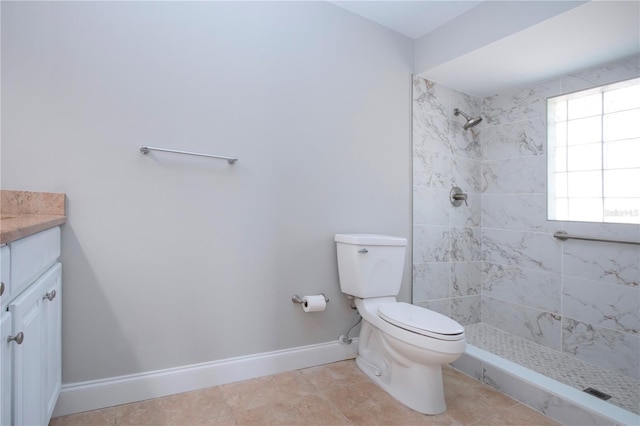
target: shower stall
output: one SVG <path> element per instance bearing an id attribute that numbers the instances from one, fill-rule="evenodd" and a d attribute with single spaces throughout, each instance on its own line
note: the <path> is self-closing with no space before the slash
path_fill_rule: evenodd
<path id="1" fill-rule="evenodd" d="M 466 353 L 453 366 L 566 424 L 640 424 L 640 245 L 568 240 L 564 242 L 552 237 L 556 231 L 640 241 L 640 226 L 547 221 L 546 205 L 546 98 L 640 75 L 640 58 L 635 56 L 597 67 L 482 99 L 478 99 L 418 76 L 413 78 L 413 303 L 446 314 L 465 326 L 469 345 Z M 452 187 L 464 194 L 464 202 L 453 203 Z"/>

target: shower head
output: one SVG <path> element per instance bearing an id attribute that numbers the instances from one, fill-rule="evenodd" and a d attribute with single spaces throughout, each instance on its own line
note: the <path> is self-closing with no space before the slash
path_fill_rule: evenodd
<path id="1" fill-rule="evenodd" d="M 454 115 L 459 116 L 457 115 L 462 115 L 467 121 L 463 126 L 465 130 L 475 126 L 481 122 L 482 118 L 478 116 L 479 117 L 472 118 L 467 115 L 462 111 L 455 107 L 454 111 Z"/>

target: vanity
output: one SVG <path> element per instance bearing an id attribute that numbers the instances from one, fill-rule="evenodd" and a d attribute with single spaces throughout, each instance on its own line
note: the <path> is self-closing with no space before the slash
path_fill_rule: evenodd
<path id="1" fill-rule="evenodd" d="M 66 220 L 64 209 L 65 194 L 56 194 L 1 190 L 0 243 L 0 421 L 0 425 L 48 425 L 61 388 L 61 265 L 59 261 L 61 249 L 61 236 L 60 227 Z"/>

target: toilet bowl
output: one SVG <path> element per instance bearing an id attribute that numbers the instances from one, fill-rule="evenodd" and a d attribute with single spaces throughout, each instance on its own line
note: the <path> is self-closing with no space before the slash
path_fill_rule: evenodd
<path id="1" fill-rule="evenodd" d="M 356 362 L 362 371 L 370 378 L 402 403 L 421 413 L 435 415 L 446 411 L 441 365 L 453 362 L 464 352 L 466 345 L 463 327 L 449 318 L 432 311 L 386 297 L 377 299 L 364 299 L 354 298 L 355 305 L 364 320 L 359 339 L 358 355 Z M 412 314 L 420 319 L 434 319 L 428 322 L 410 321 Z M 386 310 L 401 316 L 395 318 L 385 315 Z M 419 331 L 415 330 L 417 325 L 421 323 Z M 429 325 L 438 324 L 434 328 Z"/>
<path id="2" fill-rule="evenodd" d="M 335 238 L 338 249 L 338 265 L 341 290 L 353 299 L 355 305 L 363 320 L 358 346 L 357 366 L 372 380 L 405 405 L 421 413 L 434 415 L 446 411 L 441 366 L 454 361 L 464 352 L 466 345 L 464 328 L 455 321 L 441 314 L 413 305 L 397 301 L 395 297 L 399 291 L 404 263 L 405 239 L 371 234 L 337 234 Z"/>

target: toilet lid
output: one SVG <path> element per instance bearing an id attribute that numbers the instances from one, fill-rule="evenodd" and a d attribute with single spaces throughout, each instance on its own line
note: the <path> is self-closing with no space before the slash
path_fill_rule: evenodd
<path id="1" fill-rule="evenodd" d="M 448 317 L 433 311 L 417 306 L 401 302 L 395 303 L 387 303 L 383 304 L 378 307 L 378 314 L 380 318 L 394 325 L 412 332 L 431 337 L 443 340 L 459 340 L 464 333 L 464 329 L 459 323 Z"/>

